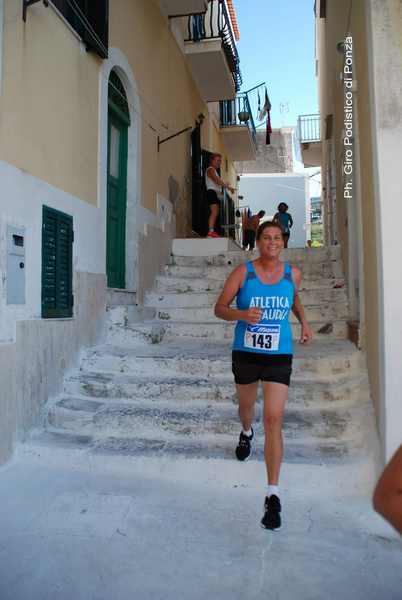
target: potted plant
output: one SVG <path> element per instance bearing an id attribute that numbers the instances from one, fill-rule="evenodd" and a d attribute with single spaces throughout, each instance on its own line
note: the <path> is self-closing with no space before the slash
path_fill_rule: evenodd
<path id="1" fill-rule="evenodd" d="M 247 110 L 243 110 L 238 113 L 238 115 L 239 121 L 242 123 L 247 123 L 250 118 L 250 114 Z"/>

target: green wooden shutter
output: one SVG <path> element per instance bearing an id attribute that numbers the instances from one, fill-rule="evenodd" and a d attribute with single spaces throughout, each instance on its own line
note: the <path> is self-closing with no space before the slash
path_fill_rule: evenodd
<path id="1" fill-rule="evenodd" d="M 42 318 L 61 318 L 72 317 L 73 313 L 72 266 L 73 221 L 71 216 L 43 205 L 42 246 Z"/>

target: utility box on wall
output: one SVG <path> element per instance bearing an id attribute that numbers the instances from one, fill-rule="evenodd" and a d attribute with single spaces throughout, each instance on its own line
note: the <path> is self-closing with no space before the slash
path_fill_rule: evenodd
<path id="1" fill-rule="evenodd" d="M 8 226 L 7 229 L 7 304 L 25 304 L 25 229 Z"/>

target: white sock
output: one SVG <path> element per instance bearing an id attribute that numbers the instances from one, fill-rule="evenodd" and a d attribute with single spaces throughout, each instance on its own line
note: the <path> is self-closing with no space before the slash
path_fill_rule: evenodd
<path id="1" fill-rule="evenodd" d="M 212 227 L 213 228 L 209 228 L 209 232 L 214 232 L 214 228 Z"/>
<path id="2" fill-rule="evenodd" d="M 279 486 L 277 485 L 268 485 L 267 488 L 267 496 L 269 497 L 272 495 L 276 495 L 278 498 L 279 496 Z"/>
<path id="3" fill-rule="evenodd" d="M 247 431 L 243 429 L 242 432 L 242 433 L 248 437 L 251 437 L 252 435 L 252 429 L 247 430 Z"/>

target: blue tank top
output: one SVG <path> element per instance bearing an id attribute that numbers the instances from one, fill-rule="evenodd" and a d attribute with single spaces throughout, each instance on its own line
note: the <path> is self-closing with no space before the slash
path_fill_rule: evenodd
<path id="1" fill-rule="evenodd" d="M 243 351 L 262 354 L 268 356 L 278 354 L 293 354 L 293 340 L 291 326 L 289 322 L 289 315 L 294 301 L 295 291 L 290 265 L 285 262 L 283 278 L 275 284 L 265 284 L 260 281 L 256 273 L 252 262 L 246 262 L 247 272 L 245 281 L 237 295 L 237 308 L 242 311 L 252 307 L 260 308 L 263 312 L 260 323 L 252 326 L 244 321 L 238 321 L 235 330 L 233 349 Z"/>
<path id="2" fill-rule="evenodd" d="M 290 215 L 287 213 L 282 213 L 278 212 L 276 216 L 278 218 L 279 222 L 282 227 L 285 234 L 290 233 L 290 228 L 289 226 L 291 219 Z"/>

